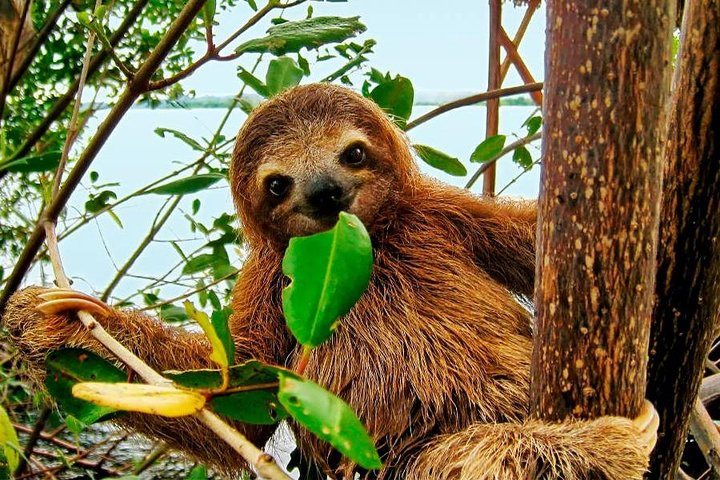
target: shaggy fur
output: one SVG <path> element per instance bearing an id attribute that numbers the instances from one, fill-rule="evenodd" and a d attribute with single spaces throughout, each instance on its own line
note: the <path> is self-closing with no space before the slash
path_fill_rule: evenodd
<path id="1" fill-rule="evenodd" d="M 386 466 L 381 472 L 360 472 L 363 478 L 475 479 L 585 478 L 640 479 L 648 461 L 636 429 L 628 419 L 611 417 L 590 421 L 549 424 L 527 419 L 531 341 L 531 316 L 516 300 L 532 294 L 534 280 L 535 206 L 478 198 L 464 191 L 436 183 L 420 175 L 404 137 L 374 104 L 343 88 L 327 85 L 297 87 L 257 108 L 239 133 L 230 173 L 232 191 L 251 251 L 236 286 L 231 327 L 240 359 L 251 357 L 293 367 L 301 353 L 284 325 L 279 296 L 286 282 L 279 266 L 289 235 L 314 232 L 327 226 L 300 216 L 293 192 L 287 202 L 272 203 L 263 189 L 263 172 L 293 172 L 298 192 L 304 179 L 331 172 L 352 188 L 356 195 L 349 209 L 364 221 L 372 237 L 375 259 L 371 285 L 328 343 L 315 350 L 305 374 L 345 399 L 355 410 L 375 440 Z M 196 336 L 168 328 L 134 312 L 116 311 L 114 317 L 100 320 L 117 337 L 157 369 L 205 367 L 208 343 Z M 13 297 L 5 315 L 5 324 L 36 373 L 45 352 L 62 344 L 86 345 L 99 349 L 78 326 L 59 316 L 46 318 L 34 311 L 38 290 L 24 290 Z M 130 418 L 131 427 L 158 437 L 226 470 L 243 467 L 239 460 L 189 421 L 179 424 L 138 415 Z M 358 468 L 326 444 L 300 428 L 294 427 L 301 451 L 331 475 L 349 479 Z M 345 131 L 363 139 L 368 161 L 360 168 L 350 169 L 337 163 Z M 271 432 L 263 428 L 243 428 L 251 440 L 261 444 Z"/>

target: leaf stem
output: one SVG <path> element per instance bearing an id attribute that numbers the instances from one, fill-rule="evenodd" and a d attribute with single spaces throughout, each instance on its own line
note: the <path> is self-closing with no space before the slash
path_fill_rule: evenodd
<path id="1" fill-rule="evenodd" d="M 299 361 L 295 370 L 298 375 L 303 375 L 305 371 L 311 356 L 312 352 L 312 348 L 307 346 L 303 346 L 303 350 Z"/>

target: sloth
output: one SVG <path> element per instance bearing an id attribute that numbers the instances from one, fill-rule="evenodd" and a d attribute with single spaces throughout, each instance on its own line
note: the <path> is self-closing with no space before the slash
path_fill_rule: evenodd
<path id="1" fill-rule="evenodd" d="M 286 327 L 281 307 L 281 289 L 289 283 L 280 270 L 283 253 L 291 237 L 314 234 L 332 227 L 342 210 L 357 215 L 366 226 L 373 244 L 374 264 L 369 287 L 351 311 L 345 315 L 331 340 L 314 351 L 304 374 L 347 401 L 366 426 L 385 464 L 380 471 L 365 471 L 302 428 L 291 424 L 302 456 L 333 478 L 401 479 L 641 479 L 657 433 L 657 413 L 647 401 L 638 418 L 608 417 L 552 423 L 529 417 L 529 378 L 532 343 L 532 316 L 521 300 L 532 297 L 535 272 L 536 204 L 478 197 L 421 175 L 406 137 L 378 106 L 353 91 L 324 83 L 295 87 L 255 108 L 239 132 L 229 171 L 230 188 L 250 252 L 233 292 L 230 326 L 239 362 L 250 358 L 294 368 L 302 353 Z M 5 326 L 36 380 L 42 381 L 42 362 L 48 351 L 63 346 L 81 346 L 108 355 L 71 314 L 73 310 L 90 310 L 110 333 L 157 370 L 207 368 L 210 346 L 203 336 L 167 326 L 136 311 L 110 308 L 90 296 L 69 292 L 47 302 L 41 297 L 47 290 L 32 286 L 13 295 L 4 315 Z M 134 413 L 119 421 L 126 427 L 163 440 L 199 460 L 231 473 L 247 467 L 194 418 L 171 420 Z M 273 427 L 237 425 L 252 442 L 263 445 L 273 433 Z"/>

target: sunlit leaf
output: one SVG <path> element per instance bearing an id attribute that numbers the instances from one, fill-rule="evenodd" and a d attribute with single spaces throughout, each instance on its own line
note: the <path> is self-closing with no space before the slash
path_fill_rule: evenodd
<path id="1" fill-rule="evenodd" d="M 505 144 L 506 139 L 506 135 L 496 135 L 489 137 L 479 144 L 475 149 L 470 158 L 471 162 L 485 162 L 491 159 L 501 152 Z"/>
<path id="2" fill-rule="evenodd" d="M 465 167 L 459 160 L 431 147 L 425 145 L 415 144 L 413 147 L 421 159 L 431 166 L 441 170 L 451 175 L 458 176 L 463 176 L 467 174 L 467 171 Z"/>
<path id="3" fill-rule="evenodd" d="M 207 468 L 203 465 L 195 465 L 190 472 L 186 478 L 186 480 L 207 480 Z"/>
<path id="4" fill-rule="evenodd" d="M 74 397 L 71 392 L 73 385 L 83 381 L 119 382 L 127 380 L 127 374 L 93 352 L 78 348 L 68 348 L 51 352 L 46 359 L 47 375 L 45 381 L 45 385 L 48 391 L 65 412 L 73 416 L 83 423 L 91 424 L 113 413 L 115 409 L 92 404 Z"/>
<path id="5" fill-rule="evenodd" d="M 366 289 L 371 275 L 373 259 L 370 239 L 364 225 L 356 216 L 341 211 L 337 225 L 328 231 L 305 237 L 291 238 L 282 263 L 283 273 L 293 280 L 282 292 L 282 304 L 287 323 L 292 333 L 301 344 L 311 347 L 316 347 L 328 339 L 337 326 L 341 316 L 348 312 Z"/>
<path id="6" fill-rule="evenodd" d="M 218 259 L 215 255 L 211 254 L 200 254 L 193 257 L 186 262 L 182 270 L 182 274 L 187 275 L 203 271 L 211 267 L 215 263 L 223 259 Z"/>
<path id="7" fill-rule="evenodd" d="M 265 37 L 250 40 L 237 47 L 236 53 L 252 52 L 261 53 L 269 52 L 277 56 L 298 52 L 303 48 L 314 49 L 329 43 L 338 43 L 365 31 L 366 27 L 359 21 L 359 17 L 344 18 L 338 17 L 317 17 L 296 21 L 283 23 L 269 28 Z"/>
<path id="8" fill-rule="evenodd" d="M 191 415 L 201 410 L 205 404 L 205 397 L 195 392 L 177 389 L 173 387 L 141 384 L 85 382 L 74 385 L 71 393 L 78 398 L 102 406 L 119 410 L 132 411 L 170 417 L 177 417 Z"/>
<path id="9" fill-rule="evenodd" d="M 530 136 L 534 134 L 539 130 L 542 125 L 542 116 L 534 116 L 527 120 L 525 124 L 527 131 L 527 136 Z"/>
<path id="10" fill-rule="evenodd" d="M 298 85 L 304 75 L 303 71 L 293 59 L 289 57 L 281 57 L 271 61 L 268 68 L 266 76 L 266 84 L 268 96 L 272 97 L 291 87 Z"/>
<path id="11" fill-rule="evenodd" d="M 222 367 L 226 368 L 234 362 L 234 358 L 230 358 L 230 353 L 234 353 L 234 346 L 232 352 L 228 352 L 227 345 L 233 341 L 225 337 L 229 337 L 229 330 L 218 331 L 213 323 L 208 316 L 204 312 L 196 310 L 190 301 L 185 301 L 184 304 L 188 316 L 199 324 L 208 338 L 212 347 L 212 351 L 209 357 L 211 360 Z"/>
<path id="12" fill-rule="evenodd" d="M 533 163 L 531 155 L 525 146 L 520 146 L 513 152 L 513 161 L 522 167 L 527 169 L 531 167 Z"/>
<path id="13" fill-rule="evenodd" d="M 241 66 L 239 66 L 237 70 L 238 78 L 244 82 L 248 86 L 261 96 L 267 98 L 269 95 L 267 86 L 259 79 L 250 72 Z M 246 102 L 247 106 L 250 104 Z"/>
<path id="14" fill-rule="evenodd" d="M 19 173 L 42 172 L 55 170 L 59 163 L 61 156 L 61 151 L 51 151 L 37 155 L 31 155 L 19 158 L 0 165 L 0 171 L 4 170 L 13 173 Z"/>
<path id="15" fill-rule="evenodd" d="M 162 127 L 154 128 L 154 132 L 161 137 L 165 138 L 165 134 L 168 133 L 182 141 L 188 145 L 195 150 L 204 152 L 205 148 L 201 146 L 198 142 L 187 135 L 177 130 Z"/>
<path id="16" fill-rule="evenodd" d="M 376 102 L 381 108 L 394 117 L 397 124 L 403 129 L 412 112 L 414 97 L 414 89 L 412 83 L 409 79 L 398 75 L 391 80 L 385 80 L 369 92 L 370 98 Z"/>
<path id="17" fill-rule="evenodd" d="M 210 403 L 212 408 L 215 412 L 241 422 L 245 423 L 265 425 L 274 424 L 287 417 L 287 413 L 281 404 L 277 397 L 277 386 L 271 390 L 253 390 L 240 392 L 227 395 L 218 395 L 213 397 Z"/>
<path id="18" fill-rule="evenodd" d="M 146 191 L 142 194 L 179 195 L 189 194 L 204 190 L 226 177 L 220 174 L 213 173 L 211 174 L 204 174 L 196 175 L 173 181 Z"/>
<path id="19" fill-rule="evenodd" d="M 320 438 L 328 442 L 339 451 L 362 467 L 368 469 L 377 469 L 382 467 L 382 463 L 371 439 L 360 421 L 349 406 L 342 400 L 313 382 L 303 379 L 288 377 L 281 374 L 278 398 L 290 415 L 297 421 Z"/>
<path id="20" fill-rule="evenodd" d="M 17 467 L 19 462 L 19 451 L 21 451 L 17 434 L 5 409 L 0 405 L 0 445 L 2 445 L 2 454 L 10 472 L 14 472 Z"/>

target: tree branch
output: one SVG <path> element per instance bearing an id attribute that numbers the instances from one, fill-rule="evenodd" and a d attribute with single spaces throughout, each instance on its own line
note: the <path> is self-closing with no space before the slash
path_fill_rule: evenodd
<path id="1" fill-rule="evenodd" d="M 536 83 L 500 89 L 492 90 L 460 99 L 444 104 L 417 118 L 407 124 L 405 131 L 408 131 L 444 113 L 461 107 L 473 105 L 487 100 L 511 96 L 523 93 L 535 92 L 543 89 L 543 82 L 536 82 Z"/>

